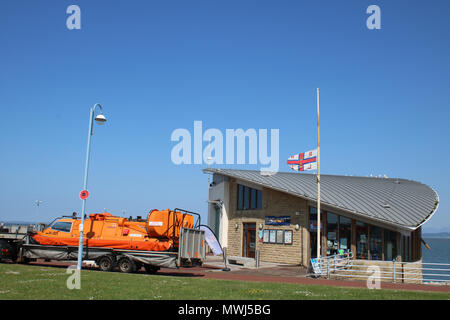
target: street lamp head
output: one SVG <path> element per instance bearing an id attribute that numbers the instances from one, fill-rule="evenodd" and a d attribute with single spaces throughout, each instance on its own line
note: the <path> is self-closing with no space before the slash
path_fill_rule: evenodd
<path id="1" fill-rule="evenodd" d="M 105 123 L 107 121 L 104 115 L 102 114 L 97 115 L 95 118 L 95 122 L 96 120 L 97 124 L 101 125 Z"/>

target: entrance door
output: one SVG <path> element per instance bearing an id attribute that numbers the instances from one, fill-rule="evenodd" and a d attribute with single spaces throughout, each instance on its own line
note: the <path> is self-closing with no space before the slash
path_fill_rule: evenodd
<path id="1" fill-rule="evenodd" d="M 215 229 L 214 227 L 215 237 L 216 235 L 217 239 L 220 239 L 220 226 L 221 214 L 221 210 L 220 206 L 216 205 L 215 206 Z"/>
<path id="2" fill-rule="evenodd" d="M 310 254 L 311 258 L 316 258 L 317 256 L 317 232 L 311 231 L 310 232 Z"/>
<path id="3" fill-rule="evenodd" d="M 255 258 L 256 240 L 256 223 L 244 223 L 243 226 L 243 256 L 246 257 Z"/>

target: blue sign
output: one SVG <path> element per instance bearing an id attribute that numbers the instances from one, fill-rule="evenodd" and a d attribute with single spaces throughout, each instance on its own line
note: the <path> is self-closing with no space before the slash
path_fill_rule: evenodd
<path id="1" fill-rule="evenodd" d="M 286 226 L 291 224 L 291 217 L 289 216 L 277 216 L 279 217 L 273 216 L 266 216 L 265 219 L 265 224 L 268 225 Z"/>

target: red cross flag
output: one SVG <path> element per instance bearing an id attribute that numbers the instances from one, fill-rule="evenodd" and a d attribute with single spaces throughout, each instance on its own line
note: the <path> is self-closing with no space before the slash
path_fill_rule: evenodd
<path id="1" fill-rule="evenodd" d="M 316 149 L 309 151 L 291 156 L 288 158 L 287 163 L 293 170 L 299 171 L 316 170 L 317 168 L 317 149 Z"/>

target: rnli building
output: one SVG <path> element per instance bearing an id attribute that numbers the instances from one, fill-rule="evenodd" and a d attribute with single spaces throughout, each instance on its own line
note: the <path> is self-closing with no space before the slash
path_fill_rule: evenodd
<path id="1" fill-rule="evenodd" d="M 326 175 L 321 175 L 321 229 L 320 240 L 317 236 L 317 190 L 316 175 L 295 173 L 281 172 L 268 176 L 256 171 L 208 168 L 203 171 L 213 176 L 209 189 L 208 224 L 216 235 L 229 256 L 255 257 L 255 252 L 259 251 L 261 261 L 274 262 L 307 266 L 310 260 L 316 255 L 317 241 L 321 241 L 322 255 L 331 255 L 342 250 L 351 250 L 356 259 L 371 260 L 412 262 L 421 260 L 421 226 L 431 218 L 438 207 L 439 199 L 436 191 L 421 183 L 405 179 Z"/>

